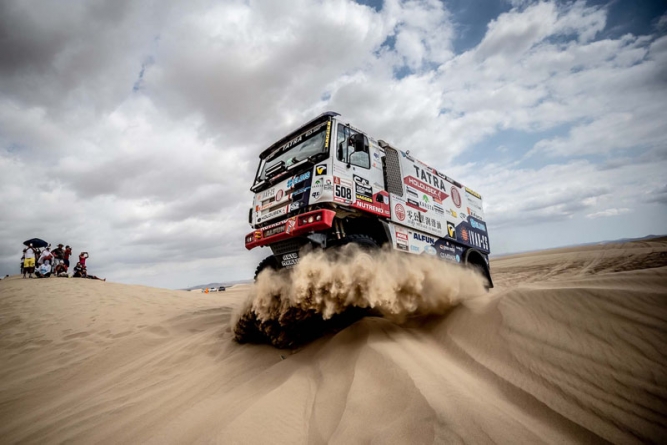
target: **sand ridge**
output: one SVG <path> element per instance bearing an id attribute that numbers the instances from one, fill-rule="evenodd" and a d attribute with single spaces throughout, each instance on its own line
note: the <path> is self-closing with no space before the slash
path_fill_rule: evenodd
<path id="1" fill-rule="evenodd" d="M 231 315 L 247 298 L 249 287 L 236 287 L 226 292 L 203 294 L 73 279 L 23 280 L 18 277 L 0 281 L 0 437 L 2 443 L 100 442 L 105 443 L 419 443 L 657 443 L 667 437 L 667 334 L 667 240 L 546 251 L 496 259 L 492 263 L 496 287 L 487 299 L 466 301 L 443 315 L 411 320 L 403 326 L 382 318 L 365 318 L 338 333 L 326 336 L 294 351 L 262 345 L 239 345 L 232 341 Z"/>

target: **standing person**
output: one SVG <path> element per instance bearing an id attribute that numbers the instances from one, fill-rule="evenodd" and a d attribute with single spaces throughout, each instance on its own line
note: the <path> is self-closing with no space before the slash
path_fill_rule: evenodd
<path id="1" fill-rule="evenodd" d="M 27 278 L 25 276 L 26 273 L 30 274 L 28 278 L 32 278 L 32 273 L 34 273 L 35 267 L 35 260 L 36 252 L 31 243 L 25 251 L 24 258 L 24 271 L 23 278 Z"/>
<path id="2" fill-rule="evenodd" d="M 85 269 L 86 265 L 86 259 L 89 257 L 88 252 L 81 252 L 79 256 L 79 262 Z"/>
<path id="3" fill-rule="evenodd" d="M 65 248 L 65 250 L 63 256 L 63 260 L 66 267 L 66 271 L 68 270 L 70 265 L 69 260 L 70 257 L 72 253 L 72 250 L 68 244 Z"/>
<path id="4" fill-rule="evenodd" d="M 38 265 L 42 265 L 45 261 L 50 261 L 54 258 L 52 254 L 49 246 L 47 246 L 41 254 L 37 262 Z"/>
<path id="5" fill-rule="evenodd" d="M 24 265 L 25 259 L 25 255 L 27 248 L 22 250 L 22 256 L 20 262 L 20 270 L 21 276 L 22 274 L 25 279 L 25 270 Z"/>
<path id="6" fill-rule="evenodd" d="M 52 265 L 54 269 L 62 262 L 64 253 L 63 246 L 63 244 L 58 244 L 57 248 L 52 251 L 53 258 L 52 263 Z"/>

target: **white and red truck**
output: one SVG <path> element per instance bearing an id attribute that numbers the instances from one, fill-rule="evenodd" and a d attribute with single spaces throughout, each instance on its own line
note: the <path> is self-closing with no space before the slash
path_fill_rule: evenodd
<path id="1" fill-rule="evenodd" d="M 493 287 L 488 260 L 490 248 L 481 195 L 448 176 L 381 140 L 377 140 L 350 124 L 336 112 L 326 112 L 292 132 L 262 152 L 252 191 L 255 195 L 248 221 L 254 230 L 245 237 L 246 249 L 269 246 L 273 253 L 259 264 L 257 274 L 267 267 L 277 268 L 290 267 L 297 263 L 303 247 L 310 245 L 324 249 L 350 243 L 355 243 L 370 248 L 388 245 L 407 254 L 428 255 L 476 267 Z"/>

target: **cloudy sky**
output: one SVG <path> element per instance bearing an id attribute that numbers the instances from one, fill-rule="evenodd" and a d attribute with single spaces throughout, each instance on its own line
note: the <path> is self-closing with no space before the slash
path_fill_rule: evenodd
<path id="1" fill-rule="evenodd" d="M 407 151 L 478 191 L 484 198 L 492 251 L 497 254 L 667 232 L 667 1 L 648 1 L 398 0 L 340 0 L 74 1 L 4 0 L 0 8 L 0 275 L 18 273 L 22 241 L 35 236 L 90 252 L 89 271 L 113 281 L 176 288 L 209 282 L 251 278 L 257 262 L 270 252 L 244 249 L 251 186 L 259 152 L 290 130 L 325 110 L 341 112 L 360 128 Z"/>

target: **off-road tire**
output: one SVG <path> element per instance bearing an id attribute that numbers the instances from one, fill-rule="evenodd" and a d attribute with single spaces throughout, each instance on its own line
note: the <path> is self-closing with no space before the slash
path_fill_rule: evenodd
<path id="1" fill-rule="evenodd" d="M 260 262 L 256 269 L 254 277 L 255 282 L 261 272 L 266 269 L 269 268 L 276 270 L 280 269 L 280 265 L 277 259 L 272 255 L 271 255 Z"/>

